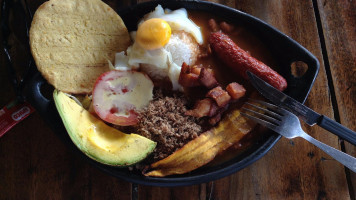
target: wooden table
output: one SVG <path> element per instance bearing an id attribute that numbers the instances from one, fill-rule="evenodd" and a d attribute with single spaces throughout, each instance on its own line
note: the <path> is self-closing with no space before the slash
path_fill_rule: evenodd
<path id="1" fill-rule="evenodd" d="M 261 159 L 252 165 L 230 176 L 212 182 L 186 187 L 169 188 L 159 187 L 150 187 L 132 184 L 110 176 L 100 171 L 73 155 L 56 135 L 50 130 L 36 112 L 0 139 L 0 199 L 186 199 L 321 199 L 336 199 L 340 200 L 355 199 L 356 193 L 356 174 L 350 171 L 321 151 L 302 139 L 295 139 L 291 141 L 283 138 Z M 305 0 L 299 1 L 285 0 L 215 0 L 213 1 L 244 11 L 265 21 L 283 32 L 301 44 L 313 53 L 320 60 L 320 71 L 306 103 L 309 107 L 332 118 L 356 131 L 356 2 L 351 0 Z M 317 126 L 311 127 L 303 126 L 304 130 L 317 139 L 356 157 L 356 148 Z M 0 88 L 1 93 L 0 105 L 3 106 L 14 98 L 14 93 L 11 89 L 10 81 L 4 68 L 5 59 L 1 51 Z M 112 6 L 126 6 L 137 1 L 133 0 L 118 1 L 111 0 L 107 3 Z M 44 0 L 27 0 L 30 4 L 33 12 Z"/>

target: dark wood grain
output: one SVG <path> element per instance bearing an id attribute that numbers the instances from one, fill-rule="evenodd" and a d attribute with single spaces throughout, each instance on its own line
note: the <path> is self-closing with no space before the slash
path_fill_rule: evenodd
<path id="1" fill-rule="evenodd" d="M 235 174 L 213 182 L 191 186 L 173 188 L 138 186 L 138 191 L 132 191 L 132 184 L 112 177 L 91 166 L 73 154 L 68 149 L 47 126 L 37 114 L 33 114 L 0 139 L 0 199 L 128 199 L 137 198 L 142 200 L 151 199 L 274 199 L 350 199 L 344 167 L 321 151 L 302 139 L 287 140 L 282 138 L 269 153 L 257 162 Z M 355 97 L 356 65 L 355 5 L 353 1 L 317 1 L 325 40 L 327 55 L 323 57 L 312 0 L 301 1 L 285 0 L 270 1 L 266 0 L 211 0 L 244 11 L 266 21 L 300 43 L 314 54 L 320 61 L 321 67 L 318 77 L 306 103 L 311 108 L 332 118 L 334 114 L 330 94 L 329 84 L 324 65 L 325 58 L 326 67 L 330 69 L 337 108 L 337 116 L 341 122 L 352 129 L 356 129 L 355 113 L 356 103 Z M 3 54 L 1 50 L 0 63 L 0 106 L 4 105 L 14 98 L 9 79 L 3 66 L 5 62 Z M 341 148 L 337 137 L 320 128 L 303 126 L 304 130 L 314 137 L 336 148 Z M 108 4 L 113 7 L 126 6 L 136 2 L 141 2 L 145 0 L 127 0 L 121 1 L 107 0 Z M 27 0 L 30 4 L 31 9 L 35 10 L 44 0 Z M 356 192 L 356 175 L 351 173 L 350 184 Z M 355 156 L 356 149 L 347 143 L 346 150 Z M 356 194 L 352 194 L 353 199 Z"/>
<path id="2" fill-rule="evenodd" d="M 165 187 L 156 187 L 140 186 L 139 188 L 138 199 L 141 200 L 155 200 L 168 199 L 173 200 L 178 199 L 176 200 L 182 199 L 186 200 L 207 199 L 207 189 L 206 191 L 207 184 L 203 184 L 199 185 L 182 187 L 169 188 Z"/>
<path id="3" fill-rule="evenodd" d="M 322 32 L 325 40 L 325 57 L 328 61 L 327 65 L 330 71 L 334 88 L 332 95 L 335 95 L 335 108 L 337 111 L 337 119 L 344 125 L 355 131 L 356 129 L 356 30 L 356 2 L 344 0 L 338 1 L 334 1 L 318 0 L 317 3 L 319 10 L 322 28 Z M 350 173 L 350 177 L 353 197 L 356 197 L 356 174 L 351 172 Z M 346 142 L 346 152 L 356 157 L 356 147 Z"/>

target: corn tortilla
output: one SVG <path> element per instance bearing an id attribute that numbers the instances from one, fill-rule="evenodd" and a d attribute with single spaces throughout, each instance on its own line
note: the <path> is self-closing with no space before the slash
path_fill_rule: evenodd
<path id="1" fill-rule="evenodd" d="M 86 93 L 91 93 L 96 79 L 102 73 L 109 70 L 108 65 L 108 60 L 113 62 L 115 57 L 115 53 L 125 50 L 131 43 L 128 31 L 120 16 L 111 8 L 100 0 L 50 0 L 41 5 L 37 10 L 33 18 L 30 31 L 30 41 L 31 51 L 36 63 L 38 69 L 48 82 L 58 89 L 65 92 L 77 94 Z"/>

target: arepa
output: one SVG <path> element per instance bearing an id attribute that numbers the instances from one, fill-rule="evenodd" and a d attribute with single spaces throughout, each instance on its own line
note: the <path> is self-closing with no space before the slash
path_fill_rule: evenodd
<path id="1" fill-rule="evenodd" d="M 84 93 L 91 93 L 95 81 L 101 73 L 109 70 L 108 61 L 114 62 L 115 53 L 126 50 L 131 42 L 126 26 L 120 17 L 114 10 L 100 0 L 50 0 L 41 5 L 37 10 L 33 18 L 30 31 L 30 41 L 31 51 L 38 69 L 48 82 L 58 89 L 65 92 L 77 94 Z"/>

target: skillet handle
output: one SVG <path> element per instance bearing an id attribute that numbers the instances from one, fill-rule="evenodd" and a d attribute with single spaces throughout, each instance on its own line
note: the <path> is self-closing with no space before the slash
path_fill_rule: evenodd
<path id="1" fill-rule="evenodd" d="M 45 83 L 46 85 L 46 80 L 42 77 L 40 73 L 36 73 L 29 82 L 26 86 L 24 91 L 26 99 L 36 110 L 42 114 L 48 112 L 51 102 L 50 100 L 45 97 L 42 93 L 41 88 Z"/>

